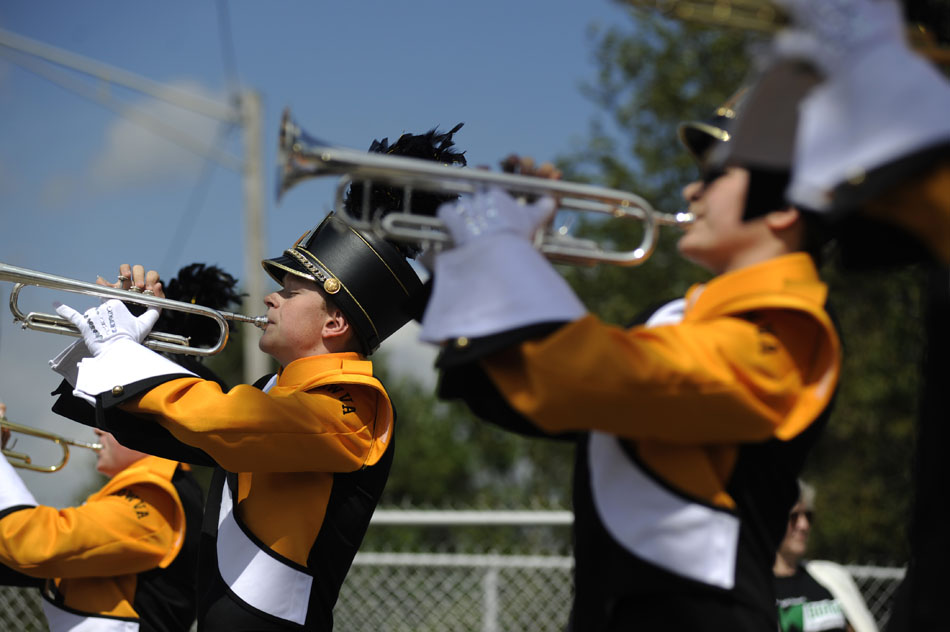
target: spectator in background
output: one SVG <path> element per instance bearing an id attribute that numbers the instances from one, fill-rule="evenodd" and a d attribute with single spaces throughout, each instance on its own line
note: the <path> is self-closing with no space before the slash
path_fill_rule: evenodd
<path id="1" fill-rule="evenodd" d="M 815 488 L 799 480 L 800 497 L 790 511 L 786 534 L 778 549 L 773 567 L 780 632 L 878 632 L 878 626 L 868 610 L 861 594 L 847 570 L 834 562 L 826 561 L 804 561 L 811 529 L 814 523 Z"/>

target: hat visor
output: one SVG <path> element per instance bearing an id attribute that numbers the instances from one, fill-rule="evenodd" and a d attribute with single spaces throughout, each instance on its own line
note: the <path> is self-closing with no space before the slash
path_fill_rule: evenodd
<path id="1" fill-rule="evenodd" d="M 304 269 L 301 263 L 294 258 L 286 255 L 282 255 L 278 257 L 262 260 L 262 266 L 269 276 L 275 280 L 279 284 L 283 285 L 285 276 L 289 273 L 301 278 L 317 283 L 316 278 L 310 273 Z"/>
<path id="2" fill-rule="evenodd" d="M 678 134 L 681 142 L 699 165 L 703 168 L 711 148 L 718 142 L 725 142 L 729 140 L 730 136 L 726 130 L 706 122 L 696 121 L 680 124 Z"/>

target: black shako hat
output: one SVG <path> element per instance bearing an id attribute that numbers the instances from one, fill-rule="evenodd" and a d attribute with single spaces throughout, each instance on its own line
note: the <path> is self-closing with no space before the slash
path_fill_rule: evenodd
<path id="1" fill-rule="evenodd" d="M 421 318 L 428 295 L 428 287 L 423 284 L 406 257 L 415 257 L 416 251 L 403 244 L 392 242 L 369 231 L 359 231 L 332 212 L 320 224 L 304 235 L 281 256 L 261 261 L 265 271 L 281 285 L 287 273 L 315 282 L 344 314 L 353 329 L 364 356 L 373 353 L 385 339 L 411 320 Z M 368 151 L 442 162 L 448 164 L 465 165 L 464 153 L 453 150 L 452 136 L 463 124 L 459 124 L 447 133 L 438 133 L 434 129 L 425 134 L 404 134 L 391 146 L 387 139 L 374 141 Z M 370 192 L 370 203 L 375 212 L 382 214 L 402 209 L 402 188 L 376 185 Z M 440 204 L 457 198 L 456 194 L 413 194 L 412 201 L 413 212 L 434 215 Z M 362 185 L 353 185 L 344 201 L 347 208 L 359 203 L 363 194 Z"/>
<path id="2" fill-rule="evenodd" d="M 722 168 L 721 165 L 711 164 L 712 152 L 719 144 L 729 142 L 731 138 L 731 131 L 735 125 L 748 89 L 744 86 L 714 111 L 713 115 L 704 121 L 693 121 L 682 123 L 678 128 L 678 135 L 681 142 L 697 163 L 704 176 L 708 176 Z M 750 178 L 743 216 L 747 220 L 761 216 L 773 210 L 782 208 L 788 205 L 785 194 L 791 176 L 787 169 L 773 169 L 750 165 L 743 165 L 750 173 Z"/>
<path id="3" fill-rule="evenodd" d="M 344 314 L 354 331 L 363 355 L 369 355 L 389 336 L 419 314 L 419 299 L 424 286 L 407 259 L 393 244 L 370 233 L 358 231 L 331 212 L 318 226 L 304 235 L 281 256 L 261 262 L 265 271 L 280 284 L 288 273 L 315 282 Z"/>

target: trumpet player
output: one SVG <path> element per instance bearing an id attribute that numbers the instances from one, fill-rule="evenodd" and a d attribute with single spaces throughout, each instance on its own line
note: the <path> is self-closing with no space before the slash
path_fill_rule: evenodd
<path id="1" fill-rule="evenodd" d="M 43 611 L 52 632 L 71 630 L 180 632 L 189 628 L 195 618 L 195 577 L 200 523 L 203 500 L 201 490 L 187 466 L 121 446 L 110 433 L 94 430 L 102 447 L 98 453 L 96 469 L 109 480 L 80 505 L 61 509 L 40 505 L 6 459 L 0 455 L 0 584 L 35 587 L 41 591 Z M 0 416 L 6 407 L 0 402 Z"/>
<path id="2" fill-rule="evenodd" d="M 354 230 L 332 213 L 279 256 L 261 263 L 281 288 L 265 298 L 268 323 L 258 346 L 278 362 L 279 370 L 255 383 L 225 390 L 213 381 L 203 380 L 139 344 L 149 325 L 130 316 L 120 302 L 109 302 L 84 314 L 60 308 L 81 331 L 92 356 L 62 370 L 73 371 L 71 392 L 95 405 L 98 424 L 112 428 L 121 441 L 133 446 L 140 427 L 158 426 L 183 444 L 199 449 L 217 464 L 206 507 L 199 567 L 198 624 L 201 631 L 332 630 L 335 601 L 388 477 L 394 450 L 395 412 L 384 387 L 374 375 L 370 356 L 387 337 L 416 315 L 426 289 L 398 245 Z M 390 146 L 387 140 L 374 142 L 371 151 L 465 164 L 463 155 L 452 149 L 454 129 L 449 133 L 405 134 Z M 402 196 L 388 186 L 372 190 L 372 207 L 390 211 Z M 131 281 L 161 295 L 153 273 L 133 267 Z M 444 197 L 433 202 L 432 213 Z"/>
<path id="3" fill-rule="evenodd" d="M 716 172 L 704 168 L 710 151 L 726 139 L 735 108 L 723 106 L 712 120 L 684 126 L 682 139 L 703 169 L 703 179 L 685 186 L 683 194 L 695 219 L 677 244 L 682 256 L 705 267 L 715 276 L 641 318 L 641 324 L 626 329 L 607 325 L 588 313 L 557 271 L 531 245 L 532 235 L 555 208 L 550 198 L 521 206 L 501 190 L 490 191 L 443 206 L 438 214 L 446 223 L 457 246 L 435 255 L 433 292 L 423 319 L 422 339 L 440 344 L 441 398 L 461 398 L 482 418 L 523 434 L 573 439 L 576 443 L 574 500 L 575 587 L 569 629 L 576 632 L 697 630 L 764 631 L 777 629 L 771 565 L 797 493 L 797 478 L 805 456 L 826 422 L 840 367 L 839 337 L 825 307 L 827 287 L 818 277 L 815 259 L 823 238 L 808 216 L 749 188 L 749 172 L 739 166 Z M 744 222 L 743 207 L 755 193 L 763 217 Z"/>

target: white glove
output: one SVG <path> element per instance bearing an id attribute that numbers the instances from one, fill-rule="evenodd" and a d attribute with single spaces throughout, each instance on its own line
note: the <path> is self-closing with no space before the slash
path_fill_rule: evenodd
<path id="1" fill-rule="evenodd" d="M 806 59 L 826 73 L 825 81 L 806 96 L 801 105 L 791 180 L 787 194 L 792 202 L 818 210 L 831 208 L 831 190 L 851 179 L 859 183 L 866 173 L 938 144 L 950 142 L 950 83 L 933 65 L 911 49 L 905 40 L 901 7 L 894 0 L 779 0 L 793 16 L 795 26 L 778 33 L 774 44 L 775 54 L 788 58 Z"/>
<path id="2" fill-rule="evenodd" d="M 478 238 L 497 233 L 509 233 L 531 241 L 540 228 L 547 224 L 556 209 L 556 203 L 552 197 L 545 196 L 532 203 L 519 202 L 500 189 L 493 188 L 478 192 L 472 197 L 461 198 L 457 202 L 444 204 L 437 211 L 438 216 L 446 225 L 456 246 L 461 246 Z"/>
<path id="3" fill-rule="evenodd" d="M 95 356 L 101 355 L 111 344 L 123 339 L 141 343 L 149 333 L 159 317 L 159 310 L 151 306 L 143 314 L 137 317 L 131 314 L 126 306 L 118 299 L 110 299 L 82 314 L 68 306 L 60 303 L 54 304 L 57 313 L 71 322 L 80 332 L 87 348 Z"/>
<path id="4" fill-rule="evenodd" d="M 855 62 L 872 50 L 885 46 L 905 47 L 903 19 L 900 6 L 893 0 L 776 0 L 776 4 L 782 7 L 791 16 L 792 24 L 777 33 L 773 42 L 773 51 L 778 57 L 806 60 L 812 63 L 826 75 L 832 77 L 841 72 L 848 72 Z"/>
<path id="5" fill-rule="evenodd" d="M 548 222 L 557 206 L 553 199 L 545 196 L 533 203 L 521 203 L 500 189 L 491 189 L 440 207 L 438 213 L 452 236 L 455 246 L 435 256 L 432 294 L 422 321 L 421 340 L 438 343 L 452 338 L 485 336 L 537 323 L 570 321 L 582 316 L 586 311 L 562 277 L 531 244 L 541 227 Z"/>

